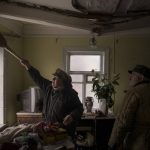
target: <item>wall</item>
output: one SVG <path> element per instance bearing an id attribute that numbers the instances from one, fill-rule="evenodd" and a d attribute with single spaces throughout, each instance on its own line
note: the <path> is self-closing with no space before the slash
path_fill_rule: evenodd
<path id="1" fill-rule="evenodd" d="M 30 61 L 30 63 L 38 69 L 39 69 L 43 76 L 50 79 L 52 77 L 51 75 L 57 67 L 64 68 L 63 59 L 63 52 L 64 48 L 69 47 L 78 47 L 82 48 L 89 47 L 89 37 L 49 37 L 51 36 L 27 37 L 22 38 L 20 37 L 11 37 L 7 36 L 6 38 L 11 48 L 17 53 Z M 128 75 L 127 70 L 132 68 L 135 64 L 145 64 L 150 66 L 149 56 L 150 56 L 150 36 L 130 36 L 124 35 L 126 36 L 115 35 L 115 41 L 113 36 L 106 36 L 97 38 L 97 46 L 100 48 L 110 48 L 110 74 L 113 75 L 113 73 L 120 73 L 120 82 L 119 80 L 120 85 L 117 89 L 117 94 L 116 94 L 114 111 L 117 113 L 121 107 L 124 95 L 123 90 L 127 87 Z M 5 53 L 5 98 L 6 104 L 5 103 L 6 116 L 6 122 L 10 124 L 14 123 L 16 119 L 15 113 L 19 110 L 20 106 L 16 100 L 16 95 L 23 90 L 30 86 L 35 85 L 28 75 L 27 71 L 25 71 L 23 67 L 21 67 L 17 60 L 12 57 L 9 54 Z"/>
<path id="2" fill-rule="evenodd" d="M 16 97 L 19 92 L 23 90 L 23 72 L 24 74 L 22 67 L 21 67 L 19 62 L 12 56 L 9 53 L 5 52 L 4 57 L 4 97 L 5 119 L 5 123 L 12 124 L 16 122 L 16 113 L 20 108 L 20 104 L 16 101 Z M 18 55 L 22 56 L 23 52 L 23 45 L 22 34 L 23 24 L 14 20 L 4 19 L 5 18 L 0 18 L 0 34 L 1 32 L 4 36 L 7 42 L 8 46 L 12 48 Z"/>
<path id="3" fill-rule="evenodd" d="M 5 119 L 5 123 L 12 124 L 15 122 L 16 117 L 16 113 L 19 109 L 20 108 L 19 104 L 16 100 L 16 97 L 18 93 L 19 90 L 20 92 L 23 88 L 23 72 L 21 69 L 20 65 L 16 59 L 9 54 L 10 53 L 5 52 L 4 57 L 4 93 L 4 103 Z M 8 44 L 15 52 L 21 56 L 23 55 L 21 53 L 22 49 L 22 39 L 20 38 L 10 37 L 6 37 Z"/>
<path id="4" fill-rule="evenodd" d="M 98 47 L 103 48 L 109 48 L 110 50 L 110 72 L 111 76 L 115 73 L 120 73 L 120 77 L 121 77 L 119 81 L 120 85 L 117 88 L 117 93 L 115 97 L 115 105 L 114 110 L 116 114 L 119 110 L 121 106 L 123 100 L 124 92 L 123 92 L 127 87 L 128 79 L 128 75 L 127 70 L 132 68 L 137 64 L 144 64 L 150 66 L 149 58 L 150 54 L 150 37 L 148 36 L 144 36 L 126 35 L 122 36 L 116 35 L 114 40 L 114 36 L 110 36 L 98 37 L 97 39 L 97 43 Z M 63 69 L 63 49 L 67 47 L 89 47 L 88 42 L 89 38 L 84 38 L 86 37 L 81 38 L 65 37 L 26 37 L 24 40 L 24 57 L 28 59 L 31 63 L 34 66 L 40 70 L 42 74 L 43 75 L 47 78 L 51 79 L 51 73 L 53 73 L 57 67 L 62 67 Z M 24 88 L 28 88 L 27 87 L 34 84 L 27 74 L 28 73 L 25 73 L 24 80 Z"/>
<path id="5" fill-rule="evenodd" d="M 65 37 L 28 37 L 24 38 L 24 57 L 28 59 L 33 66 L 34 66 L 41 71 L 41 72 L 46 78 L 50 78 L 52 77 L 51 75 L 55 70 L 55 69 L 59 67 L 62 68 L 64 67 L 63 61 L 64 62 L 63 58 L 64 56 L 64 48 L 68 48 L 75 47 L 83 48 L 88 47 L 89 49 L 89 38 L 81 37 L 83 38 L 75 37 L 77 38 Z M 107 39 L 100 38 L 102 39 L 98 39 L 98 44 L 100 44 L 102 48 L 107 48 L 105 47 L 112 49 L 113 45 L 112 39 L 109 37 L 105 38 Z M 26 77 L 28 76 L 26 72 L 24 78 L 25 81 L 24 88 L 27 88 L 30 84 L 34 84 L 33 83 L 30 78 Z"/>
<path id="6" fill-rule="evenodd" d="M 13 57 L 9 54 L 6 51 L 5 56 L 5 73 L 4 71 L 5 77 L 5 110 L 6 118 L 5 122 L 9 124 L 11 124 L 15 123 L 16 119 L 16 113 L 20 108 L 20 106 L 16 99 L 16 97 L 19 92 L 23 90 L 23 71 L 20 65 L 20 62 Z M 8 44 L 18 55 L 22 56 L 22 38 L 10 37 L 6 37 Z"/>
<path id="7" fill-rule="evenodd" d="M 4 121 L 4 103 L 3 98 L 4 100 L 4 93 L 3 95 L 4 91 L 4 53 L 3 48 L 0 48 L 0 123 L 1 125 Z"/>
<path id="8" fill-rule="evenodd" d="M 116 37 L 116 43 L 115 58 L 116 72 L 119 73 L 120 73 L 120 85 L 117 89 L 117 94 L 115 106 L 115 111 L 117 112 L 121 107 L 121 106 L 123 99 L 124 91 L 127 87 L 128 83 L 128 70 L 133 68 L 136 64 L 142 64 L 146 65 L 150 67 L 150 63 L 149 59 L 150 53 L 150 36 L 145 35 L 139 36 L 133 36 L 129 35 L 131 36 L 120 36 Z"/>

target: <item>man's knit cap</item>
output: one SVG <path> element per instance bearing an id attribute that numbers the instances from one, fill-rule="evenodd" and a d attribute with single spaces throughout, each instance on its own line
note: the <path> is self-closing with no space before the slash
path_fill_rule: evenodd
<path id="1" fill-rule="evenodd" d="M 132 70 L 128 70 L 129 73 L 136 72 L 143 75 L 145 77 L 149 79 L 150 79 L 150 68 L 146 66 L 142 65 L 136 65 Z"/>

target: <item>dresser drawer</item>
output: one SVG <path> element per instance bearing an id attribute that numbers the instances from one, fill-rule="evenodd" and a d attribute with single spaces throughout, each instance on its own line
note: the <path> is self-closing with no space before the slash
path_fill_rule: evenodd
<path id="1" fill-rule="evenodd" d="M 41 122 L 43 120 L 42 113 L 31 113 L 19 112 L 17 113 L 16 114 L 17 118 L 17 122 L 20 124 L 25 123 L 34 123 Z"/>

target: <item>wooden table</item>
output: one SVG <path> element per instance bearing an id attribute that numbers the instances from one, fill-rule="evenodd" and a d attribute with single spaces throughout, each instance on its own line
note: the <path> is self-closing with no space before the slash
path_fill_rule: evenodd
<path id="1" fill-rule="evenodd" d="M 82 117 L 77 128 L 77 132 L 83 130 L 83 132 L 88 132 L 86 131 L 90 132 L 89 131 L 93 134 L 94 134 L 95 140 L 95 144 L 98 149 L 107 150 L 107 146 L 108 142 L 112 129 L 115 119 L 115 117 L 113 116 L 100 117 L 94 116 L 85 116 L 87 117 Z"/>

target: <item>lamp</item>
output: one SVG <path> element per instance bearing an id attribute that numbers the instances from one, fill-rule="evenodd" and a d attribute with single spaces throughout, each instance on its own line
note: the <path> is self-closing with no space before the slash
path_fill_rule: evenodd
<path id="1" fill-rule="evenodd" d="M 97 46 L 96 47 L 97 42 L 94 34 L 93 33 L 89 40 L 89 44 L 91 48 L 96 48 Z"/>

